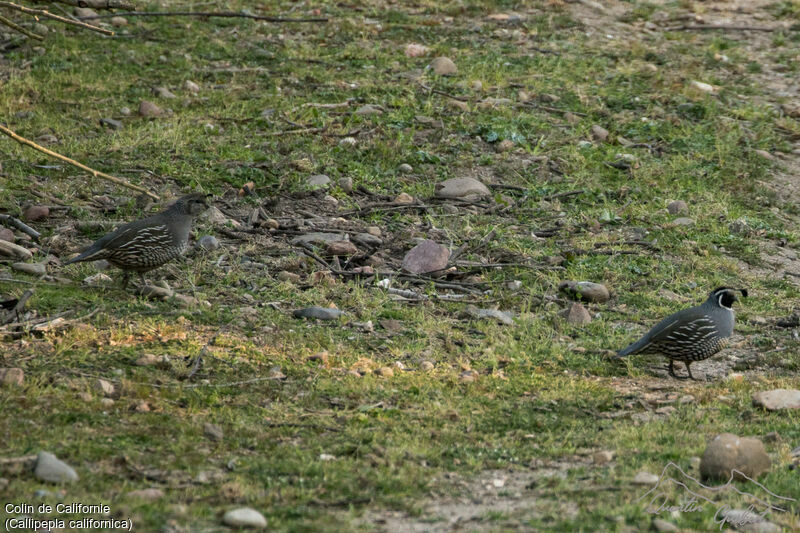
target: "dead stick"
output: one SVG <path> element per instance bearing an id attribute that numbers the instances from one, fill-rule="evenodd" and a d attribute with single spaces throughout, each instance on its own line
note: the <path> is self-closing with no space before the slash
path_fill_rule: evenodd
<path id="1" fill-rule="evenodd" d="M 49 1 L 76 7 L 80 7 L 96 9 L 122 9 L 135 10 L 135 5 L 129 3 L 122 0 L 47 0 Z M 37 0 L 41 2 L 45 0 Z"/>
<path id="2" fill-rule="evenodd" d="M 115 16 L 182 16 L 205 17 L 232 18 L 243 18 L 273 22 L 298 22 L 302 23 L 327 22 L 328 18 L 288 18 L 267 16 L 255 15 L 238 12 L 120 12 L 118 13 L 88 16 L 86 17 L 78 17 L 82 20 L 87 20 L 114 17 Z"/>
<path id="3" fill-rule="evenodd" d="M 18 135 L 11 130 L 0 124 L 0 132 L 10 137 L 18 142 L 29 146 L 41 152 L 86 171 L 97 177 L 113 182 L 121 186 L 138 191 L 147 195 L 154 199 L 159 200 L 159 196 L 156 195 L 139 186 L 130 183 L 121 179 L 93 169 L 65 156 L 59 154 L 39 145 L 32 141 Z M 3 3 L 4 2 L 0 2 L 0 7 Z"/>
<path id="4" fill-rule="evenodd" d="M 314 128 L 310 128 L 290 130 L 266 133 L 265 136 L 279 136 L 293 134 L 315 133 L 327 131 L 327 127 L 318 127 Z"/>
<path id="5" fill-rule="evenodd" d="M 33 9 L 18 5 L 10 2 L 0 1 L 0 7 L 4 7 L 22 12 L 27 14 L 49 18 L 65 23 L 75 25 L 87 29 L 108 35 L 114 35 L 113 31 L 108 30 L 79 21 L 73 20 L 50 13 L 50 11 Z"/>
<path id="6" fill-rule="evenodd" d="M 5 222 L 13 226 L 22 231 L 33 238 L 34 240 L 38 240 L 40 237 L 40 233 L 27 225 L 18 219 L 5 214 L 0 214 L 0 222 Z"/>
<path id="7" fill-rule="evenodd" d="M 12 21 L 4 17 L 0 16 L 0 24 L 3 24 L 33 39 L 39 40 L 43 40 L 44 38 L 37 34 L 31 32 L 25 28 L 20 26 Z"/>
<path id="8" fill-rule="evenodd" d="M 709 25 L 688 25 L 673 27 L 667 27 L 663 29 L 666 31 L 678 31 L 695 30 L 699 31 L 706 30 L 719 30 L 742 31 L 755 31 L 770 32 L 785 29 L 781 27 L 775 28 L 768 27 L 746 26 L 724 25 L 715 25 L 711 24 Z"/>
<path id="9" fill-rule="evenodd" d="M 560 198 L 576 195 L 583 194 L 586 190 L 575 190 L 573 191 L 568 191 L 546 196 L 542 199 L 549 201 Z"/>

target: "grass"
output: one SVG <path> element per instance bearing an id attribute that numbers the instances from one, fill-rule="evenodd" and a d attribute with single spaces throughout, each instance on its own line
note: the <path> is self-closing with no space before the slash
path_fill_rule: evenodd
<path id="1" fill-rule="evenodd" d="M 640 469 L 659 474 L 669 460 L 686 467 L 720 431 L 759 436 L 778 431 L 781 440 L 767 444 L 774 467 L 758 480 L 776 494 L 800 497 L 788 454 L 800 439 L 797 413 L 765 413 L 750 404 L 755 390 L 797 387 L 795 340 L 789 332 L 760 325 L 791 313 L 799 291 L 790 281 L 760 273 L 765 245 L 780 240 L 791 250 L 799 241 L 789 210 L 766 185 L 776 167 L 754 150 L 789 151 L 797 120 L 776 115 L 737 36 L 666 34 L 665 41 L 593 37 L 564 6 L 423 2 L 413 10 L 372 1 L 354 10 L 336 3 L 317 4 L 329 23 L 277 25 L 230 19 L 134 18 L 118 40 L 67 31 L 48 34 L 43 54 L 25 44 L 6 53 L 8 72 L 0 91 L 0 114 L 15 131 L 29 138 L 55 134 L 53 149 L 109 173 L 123 176 L 166 197 L 196 189 L 213 193 L 243 219 L 257 205 L 277 219 L 308 218 L 297 210 L 334 214 L 320 194 L 306 192 L 303 180 L 320 172 L 392 197 L 402 192 L 427 200 L 443 179 L 470 175 L 522 189 L 493 189 L 494 201 L 516 203 L 515 208 L 491 214 L 461 206 L 455 214 L 437 204 L 425 213 L 387 211 L 349 217 L 354 227 L 381 226 L 387 249 L 376 253 L 391 264 L 423 236 L 455 247 L 496 230 L 496 238 L 461 259 L 539 265 L 474 271 L 493 292 L 476 304 L 515 312 L 513 327 L 464 317 L 465 304 L 432 300 L 414 305 L 391 299 L 384 291 L 350 282 L 313 284 L 310 274 L 320 268 L 277 233 L 233 241 L 202 221 L 194 235 L 217 234 L 226 246 L 157 271 L 175 288 L 208 303 L 186 308 L 121 292 L 14 276 L 36 287 L 28 307 L 41 315 L 97 313 L 64 329 L 4 340 L 0 366 L 24 368 L 24 386 L 0 388 L 0 457 L 16 457 L 47 449 L 76 468 L 82 480 L 66 487 L 47 487 L 26 472 L 6 468 L 4 500 L 108 502 L 115 517 L 132 518 L 140 531 L 216 531 L 227 509 L 248 505 L 264 513 L 273 531 L 372 530 L 369 513 L 395 509 L 426 522 L 438 519 L 425 507 L 490 469 L 529 476 L 537 501 L 533 513 L 486 511 L 474 525 L 488 530 L 616 531 L 647 528 L 652 518 L 637 498 L 647 490 L 630 482 Z M 688 304 L 663 297 L 663 288 L 697 302 L 723 283 L 752 290 L 738 314 L 745 355 L 762 353 L 765 361 L 741 375 L 690 385 L 657 379 L 649 369 L 662 361 L 640 357 L 620 366 L 607 357 L 661 317 Z M 1 206 L 17 217 L 27 204 L 58 201 L 69 207 L 39 226 L 46 249 L 62 259 L 103 230 L 76 230 L 71 223 L 101 218 L 124 222 L 144 212 L 134 195 L 66 168 L 41 168 L 52 160 L 3 139 Z M 540 300 L 566 278 L 597 281 L 613 289 L 611 303 L 589 306 L 595 320 L 583 327 L 569 327 L 556 318 L 564 303 Z M 291 317 L 290 309 L 331 303 L 349 314 L 335 324 L 301 322 Z M 676 410 L 669 415 L 646 414 L 648 387 L 666 386 Z M 698 531 L 716 527 L 712 506 L 671 520 Z M 459 66 L 455 77 L 438 77 L 423 68 L 436 55 L 450 56 Z M 676 198 L 688 202 L 693 225 L 677 226 L 665 206 Z M 174 111 L 168 116 L 148 120 L 135 115 L 142 98 Z M 78 281 L 95 272 L 92 266 L 51 267 L 50 274 Z M 484 14 L 516 9 L 526 14 L 519 26 L 488 21 Z M 156 485 L 166 496 L 154 502 L 132 500 L 127 493 Z M 632 4 L 625 21 L 648 20 L 655 6 Z M 356 197 L 332 186 L 340 213 L 354 209 Z M 402 48 L 413 41 L 432 48 L 425 58 L 406 58 Z M 89 209 L 95 195 L 111 195 L 117 208 L 107 212 Z M 113 404 L 95 389 L 100 376 L 116 384 Z M 591 453 L 614 449 L 613 463 L 594 466 Z M 425 87 L 467 99 L 467 112 Z M 2 295 L 19 295 L 27 286 L 0 280 Z M 796 56 L 797 41 L 780 39 L 781 58 Z M 382 106 L 382 114 L 361 116 L 352 111 L 367 103 Z M 797 502 L 775 520 L 797 526 Z M 688 79 L 716 85 L 716 96 L 695 91 Z M 613 242 L 646 239 L 657 249 L 616 246 Z M 203 435 L 206 422 L 224 429 L 221 442 Z M 144 353 L 167 357 L 157 365 L 135 366 Z M 591 139 L 595 123 L 610 131 L 610 143 Z M 351 108 L 328 109 L 303 105 L 350 100 Z M 123 120 L 119 132 L 98 126 L 104 116 Z M 775 17 L 797 16 L 789 1 L 774 9 Z M 279 133 L 320 126 L 333 135 Z M 257 195 L 240 199 L 235 192 L 251 180 Z M 150 90 L 168 86 L 178 98 L 159 99 Z M 632 255 L 580 253 L 595 249 L 634 250 Z M 187 381 L 195 358 L 205 349 L 204 365 Z M 279 280 L 282 269 L 302 275 L 300 283 Z M 188 78 L 202 86 L 197 96 L 181 88 Z M 486 97 L 511 99 L 512 104 L 481 106 Z M 386 318 L 401 321 L 397 332 L 379 327 Z M 269 376 L 275 366 L 287 378 L 241 383 Z M 745 220 L 751 232 L 731 232 L 734 220 Z M 723 502 L 746 509 L 746 499 L 730 495 Z M 620 154 L 629 154 L 630 169 L 614 168 Z M 390 379 L 371 373 L 382 366 L 395 368 Z M 576 190 L 584 193 L 548 201 L 545 196 Z M 261 67 L 263 71 L 224 72 L 229 67 Z M 544 476 L 541 465 L 557 465 L 558 475 Z M 287 12 L 290 5 L 275 2 L 269 13 Z M 241 10 L 245 3 L 227 2 L 219 9 Z M 377 328 L 367 332 L 352 323 L 369 321 Z M 502 140 L 514 141 L 511 151 L 496 150 Z M 425 359 L 436 365 L 429 373 L 418 369 Z M 715 59 L 722 52 L 743 69 Z M 464 369 L 478 372 L 473 381 L 461 378 Z M 322 351 L 329 353 L 325 362 L 308 358 Z"/>

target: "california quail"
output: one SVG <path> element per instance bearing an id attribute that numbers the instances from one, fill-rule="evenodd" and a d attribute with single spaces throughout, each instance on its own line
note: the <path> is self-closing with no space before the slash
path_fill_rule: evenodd
<path id="1" fill-rule="evenodd" d="M 126 224 L 99 239 L 77 256 L 63 264 L 104 259 L 124 271 L 123 290 L 127 285 L 131 271 L 138 272 L 141 278 L 145 272 L 157 268 L 183 254 L 188 247 L 188 239 L 193 219 L 208 207 L 205 194 L 194 193 L 181 197 L 168 208 L 153 216 Z"/>
<path id="2" fill-rule="evenodd" d="M 660 322 L 639 340 L 618 352 L 617 357 L 623 357 L 638 353 L 646 353 L 662 355 L 669 359 L 668 371 L 673 378 L 680 379 L 674 372 L 673 364 L 676 360 L 685 363 L 690 379 L 694 379 L 690 369 L 690 363 L 709 358 L 724 348 L 728 338 L 733 333 L 735 318 L 732 306 L 738 299 L 735 292 L 741 292 L 742 296 L 747 297 L 747 290 L 720 287 L 711 292 L 704 304 L 674 313 Z"/>

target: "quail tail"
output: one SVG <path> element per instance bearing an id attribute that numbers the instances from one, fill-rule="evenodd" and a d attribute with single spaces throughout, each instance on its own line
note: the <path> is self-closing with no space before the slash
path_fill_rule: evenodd
<path id="1" fill-rule="evenodd" d="M 620 358 L 637 353 L 646 347 L 650 343 L 649 338 L 645 337 L 640 339 L 636 342 L 631 344 L 617 353 L 616 357 Z"/>

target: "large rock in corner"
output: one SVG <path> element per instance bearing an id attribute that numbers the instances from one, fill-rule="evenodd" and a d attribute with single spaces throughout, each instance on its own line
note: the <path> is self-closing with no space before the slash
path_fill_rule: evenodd
<path id="1" fill-rule="evenodd" d="M 771 464 L 770 460 L 761 441 L 755 438 L 741 437 L 728 433 L 724 433 L 715 437 L 707 447 L 701 459 L 700 470 L 703 480 L 712 479 L 727 481 L 734 470 L 754 479 L 770 468 Z M 735 473 L 736 479 L 743 479 L 741 475 Z"/>
<path id="2" fill-rule="evenodd" d="M 758 392 L 753 395 L 753 405 L 761 407 L 769 411 L 773 411 L 787 409 L 800 409 L 800 390 L 776 389 L 774 390 Z"/>
<path id="3" fill-rule="evenodd" d="M 54 483 L 72 483 L 79 480 L 79 476 L 74 469 L 49 452 L 41 451 L 38 455 L 34 470 L 34 474 L 38 479 Z"/>

